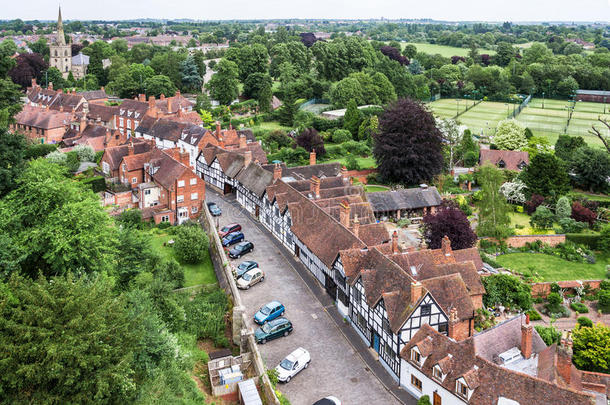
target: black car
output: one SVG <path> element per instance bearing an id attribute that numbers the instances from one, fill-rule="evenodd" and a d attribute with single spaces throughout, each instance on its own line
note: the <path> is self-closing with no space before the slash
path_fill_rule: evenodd
<path id="1" fill-rule="evenodd" d="M 236 270 L 235 273 L 235 278 L 238 279 L 246 272 L 252 269 L 257 268 L 259 267 L 258 263 L 254 261 L 244 261 L 238 265 Z"/>
<path id="2" fill-rule="evenodd" d="M 248 253 L 253 251 L 254 247 L 253 243 L 251 242 L 243 241 L 234 246 L 233 248 L 229 250 L 229 257 L 233 259 L 236 259 Z"/>
<path id="3" fill-rule="evenodd" d="M 214 202 L 208 202 L 207 204 L 209 212 L 210 212 L 212 216 L 220 216 L 222 213 L 222 211 L 218 205 Z"/>

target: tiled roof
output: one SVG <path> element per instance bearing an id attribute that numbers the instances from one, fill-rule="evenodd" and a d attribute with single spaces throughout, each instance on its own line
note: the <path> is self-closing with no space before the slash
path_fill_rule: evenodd
<path id="1" fill-rule="evenodd" d="M 128 155 L 128 145 L 120 145 L 122 146 L 111 147 L 105 149 L 103 159 L 109 163 L 110 168 L 114 171 L 118 169 L 121 161 L 123 157 Z M 149 151 L 153 148 L 150 143 L 142 141 L 137 138 L 133 140 L 134 154 L 144 153 Z"/>
<path id="2" fill-rule="evenodd" d="M 442 198 L 435 187 L 429 187 L 425 189 L 419 188 L 404 189 L 393 191 L 372 192 L 365 195 L 371 203 L 375 212 L 383 212 L 410 209 L 417 209 L 427 207 L 439 206 L 442 202 Z"/>
<path id="3" fill-rule="evenodd" d="M 95 100 L 104 99 L 108 98 L 108 96 L 105 91 L 106 90 L 93 90 L 89 91 L 85 91 L 79 92 L 77 94 L 82 96 L 88 101 Z"/>
<path id="4" fill-rule="evenodd" d="M 144 164 L 149 161 L 152 152 L 146 152 L 144 153 L 124 156 L 122 161 L 125 164 L 128 171 L 140 170 L 144 168 Z"/>
<path id="5" fill-rule="evenodd" d="M 288 167 L 284 164 L 281 165 L 282 169 L 282 177 L 287 178 L 291 177 L 295 180 L 308 180 L 312 177 L 315 176 L 319 178 L 330 177 L 335 177 L 339 175 L 342 167 L 340 163 L 324 163 L 326 164 L 321 164 L 302 166 Z M 265 170 L 273 171 L 273 165 L 264 165 Z"/>
<path id="6" fill-rule="evenodd" d="M 273 179 L 273 175 L 270 171 L 265 170 L 258 164 L 252 162 L 243 170 L 238 174 L 236 178 L 242 185 L 260 198 L 264 194 L 266 186 L 270 185 Z"/>
<path id="7" fill-rule="evenodd" d="M 48 129 L 60 128 L 68 125 L 71 121 L 73 116 L 71 112 L 61 112 L 53 110 L 44 110 L 26 105 L 19 113 L 15 115 L 15 121 L 19 124 L 25 125 L 37 128 Z"/>
<path id="8" fill-rule="evenodd" d="M 267 156 L 261 145 L 257 142 L 252 142 L 247 144 L 245 148 L 238 148 L 231 150 L 242 154 L 248 151 L 252 152 L 252 160 L 257 161 L 261 164 L 267 164 Z"/>
<path id="9" fill-rule="evenodd" d="M 245 158 L 241 155 L 237 153 L 233 152 L 224 152 L 216 155 L 216 159 L 217 159 L 224 173 L 228 176 L 232 178 L 236 177 L 237 175 L 244 166 Z"/>
<path id="10" fill-rule="evenodd" d="M 89 56 L 86 55 L 81 52 L 78 52 L 80 53 L 72 57 L 72 64 L 75 65 L 89 65 Z"/>
<path id="11" fill-rule="evenodd" d="M 149 105 L 147 102 L 128 99 L 124 99 L 121 103 L 117 108 L 118 110 L 118 115 L 121 117 L 127 117 L 131 116 L 136 120 L 141 119 L 146 113 L 148 111 Z"/>
<path id="12" fill-rule="evenodd" d="M 481 165 L 487 162 L 497 166 L 502 160 L 505 164 L 504 168 L 508 170 L 520 171 L 519 164 L 524 163 L 527 165 L 529 164 L 529 156 L 528 152 L 522 151 L 499 150 L 485 149 L 481 149 L 479 161 Z"/>
<path id="13" fill-rule="evenodd" d="M 114 106 L 107 106 L 102 104 L 90 103 L 88 104 L 89 111 L 87 117 L 92 120 L 97 120 L 98 118 L 103 122 L 111 122 L 115 114 L 118 114 L 118 107 Z"/>
<path id="14" fill-rule="evenodd" d="M 50 105 L 49 108 L 58 111 L 62 109 L 65 111 L 75 111 L 80 105 L 84 100 L 84 99 L 81 95 L 75 94 L 58 93 L 54 100 Z"/>
<path id="15" fill-rule="evenodd" d="M 423 285 L 431 294 L 446 313 L 449 313 L 451 308 L 456 308 L 459 320 L 467 320 L 473 318 L 475 309 L 465 284 L 460 274 L 452 274 L 427 279 L 420 281 Z"/>
<path id="16" fill-rule="evenodd" d="M 150 166 L 149 169 L 149 173 L 155 182 L 159 184 L 168 190 L 173 190 L 175 183 L 182 175 L 185 171 L 190 171 L 192 170 L 163 151 L 155 148 L 151 151 L 149 162 Z"/>

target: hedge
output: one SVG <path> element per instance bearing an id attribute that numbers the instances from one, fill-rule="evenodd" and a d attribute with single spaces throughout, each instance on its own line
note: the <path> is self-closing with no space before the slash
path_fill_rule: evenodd
<path id="1" fill-rule="evenodd" d="M 570 305 L 571 309 L 579 313 L 588 313 L 589 311 L 587 307 L 587 306 L 582 303 L 578 302 L 572 302 Z"/>
<path id="2" fill-rule="evenodd" d="M 316 116 L 314 116 L 312 121 L 312 125 L 316 130 L 321 131 L 327 131 L 331 129 L 338 128 L 343 128 L 343 118 L 333 119 L 327 119 Z"/>
<path id="3" fill-rule="evenodd" d="M 97 177 L 93 177 L 82 180 L 82 183 L 85 184 L 90 185 L 90 186 L 95 193 L 101 192 L 105 190 L 106 188 L 106 184 L 105 180 L 103 176 L 95 176 Z"/>
<path id="4" fill-rule="evenodd" d="M 569 233 L 565 235 L 567 241 L 571 241 L 577 244 L 582 244 L 586 246 L 590 249 L 595 250 L 597 249 L 600 238 L 600 234 L 589 234 L 573 233 Z"/>

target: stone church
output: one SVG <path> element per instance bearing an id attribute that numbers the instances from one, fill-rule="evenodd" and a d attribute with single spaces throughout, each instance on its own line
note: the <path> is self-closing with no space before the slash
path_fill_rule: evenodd
<path id="1" fill-rule="evenodd" d="M 78 80 L 82 78 L 86 75 L 89 62 L 89 57 L 80 53 L 73 57 L 71 47 L 71 39 L 67 44 L 66 41 L 63 26 L 61 11 L 61 7 L 59 9 L 56 38 L 54 43 L 50 44 L 50 54 L 49 63 L 51 67 L 55 67 L 61 72 L 64 79 L 68 78 L 70 72 L 72 72 L 74 79 Z"/>

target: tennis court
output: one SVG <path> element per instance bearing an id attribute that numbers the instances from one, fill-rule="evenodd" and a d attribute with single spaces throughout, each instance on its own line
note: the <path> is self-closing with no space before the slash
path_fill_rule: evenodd
<path id="1" fill-rule="evenodd" d="M 432 112 L 436 115 L 441 118 L 451 118 L 455 116 L 458 112 L 463 112 L 466 108 L 474 103 L 472 100 L 458 99 L 440 99 L 435 101 L 434 101 L 427 104 L 430 108 Z"/>
<path id="2" fill-rule="evenodd" d="M 513 111 L 513 105 L 508 103 L 483 101 L 457 118 L 458 122 L 466 126 L 471 130 L 473 134 L 482 135 L 490 135 L 494 133 L 498 123 L 502 120 L 506 119 L 509 113 Z"/>

